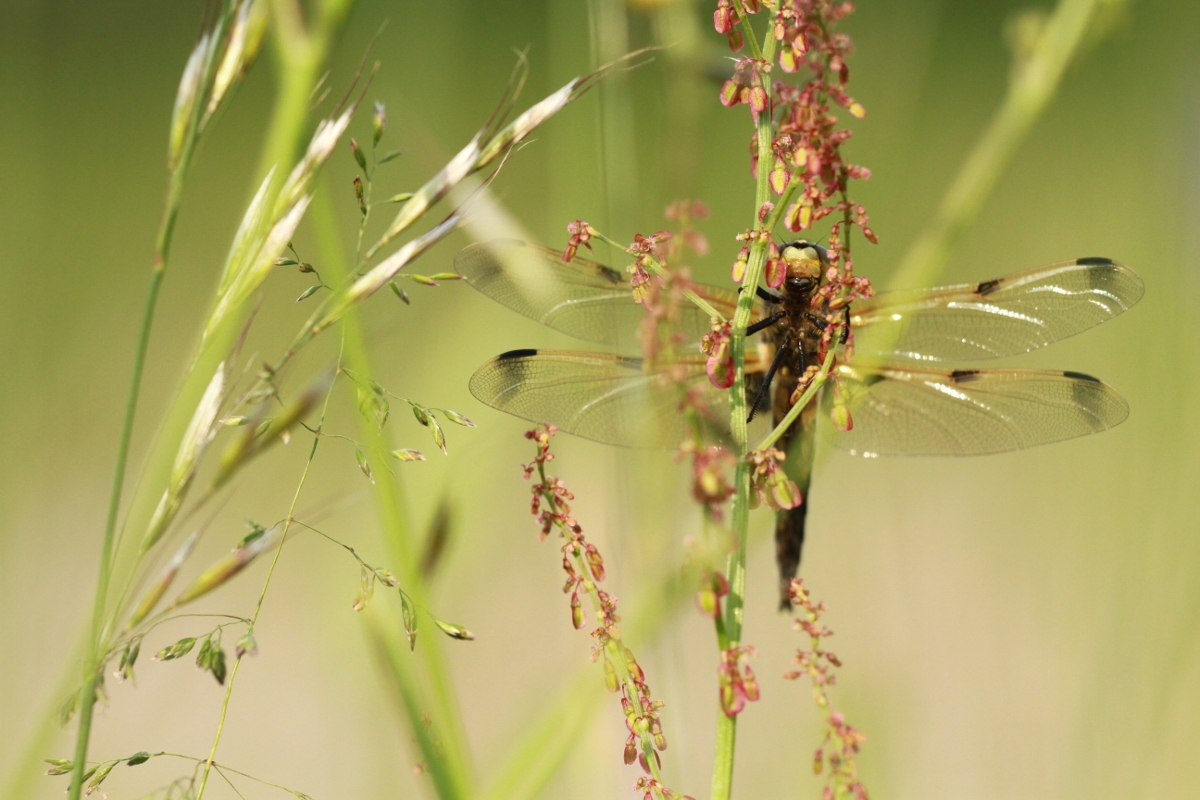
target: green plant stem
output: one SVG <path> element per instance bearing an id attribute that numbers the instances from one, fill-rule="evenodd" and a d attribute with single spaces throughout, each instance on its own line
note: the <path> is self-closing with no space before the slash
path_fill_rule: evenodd
<path id="1" fill-rule="evenodd" d="M 389 667 L 426 766 L 441 800 L 472 797 L 472 779 L 461 718 L 437 635 L 421 637 L 415 648 L 415 657 L 395 636 L 375 637 L 382 661 Z M 386 477 L 390 474 L 380 455 L 390 449 L 374 424 L 360 415 L 360 434 L 378 477 L 373 488 L 382 530 L 396 567 L 401 586 L 418 608 L 429 609 L 425 584 L 419 570 L 419 549 L 407 520 L 404 501 L 397 481 Z M 324 269 L 329 270 L 330 282 L 340 286 L 348 274 L 340 235 L 326 185 L 317 190 L 310 213 Z M 363 330 L 355 306 L 350 307 L 340 321 L 345 332 L 347 368 L 364 381 L 373 375 Z M 372 633 L 378 633 L 382 626 L 373 626 Z M 418 672 L 416 660 L 422 663 Z"/>
<path id="2" fill-rule="evenodd" d="M 1123 5 L 1123 0 L 1062 0 L 1046 22 L 1033 51 L 1017 64 L 1004 101 L 973 148 L 938 207 L 932 221 L 910 248 L 894 275 L 892 285 L 904 287 L 928 285 L 936 278 L 961 232 L 974 220 L 1018 148 L 1055 94 L 1068 65 L 1080 49 L 1090 25 L 1102 5 Z"/>
<path id="3" fill-rule="evenodd" d="M 748 439 L 745 391 L 745 338 L 755 299 L 755 289 L 761 280 L 770 241 L 770 231 L 758 217 L 759 210 L 770 198 L 769 178 L 774 128 L 771 112 L 768 108 L 757 119 L 758 166 L 752 228 L 762 234 L 751 243 L 748 264 L 731 329 L 731 351 L 735 369 L 735 376 L 730 397 L 731 427 L 738 463 L 735 473 L 731 518 L 735 543 L 726 568 L 729 591 L 726 600 L 724 624 L 728 647 L 737 647 L 741 640 L 745 590 L 745 570 L 749 524 L 750 466 L 746 459 Z M 719 708 L 714 752 L 711 796 L 712 800 L 729 800 L 732 789 L 737 717 L 727 715 Z M 754 55 L 768 62 L 773 62 L 776 42 L 768 25 L 761 50 Z M 755 37 L 748 20 L 742 20 L 745 37 L 753 44 Z"/>
<path id="4" fill-rule="evenodd" d="M 206 62 L 198 98 L 195 102 L 177 164 L 170 174 L 168 189 L 156 237 L 150 280 L 143 308 L 115 463 L 103 537 L 82 685 L 79 691 L 80 716 L 68 795 L 69 800 L 79 800 L 98 687 L 102 680 L 103 665 L 98 663 L 102 656 L 108 595 L 113 574 L 113 562 L 118 544 L 117 525 L 142 379 L 157 302 L 168 265 L 170 249 L 185 182 L 199 137 L 199 122 L 207 106 L 207 89 L 211 84 L 216 60 L 210 55 Z M 227 26 L 227 14 L 223 14 L 214 31 L 214 36 L 222 36 Z"/>
<path id="5" fill-rule="evenodd" d="M 331 382 L 326 394 L 308 457 L 292 498 L 279 542 L 275 549 L 274 555 L 261 589 L 254 611 L 248 626 L 248 632 L 253 632 L 262 609 L 266 594 L 279 561 L 293 521 L 295 510 L 316 454 L 321 438 L 321 432 L 328 410 L 330 402 L 337 380 Z M 217 729 L 214 736 L 208 757 L 204 762 L 200 785 L 197 791 L 195 800 L 202 800 L 210 773 L 214 766 L 216 753 L 223 731 L 231 698 L 240 666 L 245 654 L 236 657 L 227 680 Z M 341 353 L 339 353 L 338 366 L 341 362 Z"/>

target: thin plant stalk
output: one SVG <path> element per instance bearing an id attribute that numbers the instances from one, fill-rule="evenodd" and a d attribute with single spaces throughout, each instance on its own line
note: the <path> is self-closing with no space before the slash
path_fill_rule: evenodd
<path id="1" fill-rule="evenodd" d="M 326 393 L 310 451 L 292 498 L 279 540 L 247 629 L 250 634 L 254 631 L 270 584 L 284 548 L 300 496 L 307 479 L 321 439 L 321 434 L 331 398 L 336 384 L 336 380 L 330 382 Z M 210 773 L 214 766 L 217 749 L 224 729 L 228 710 L 239 669 L 246 654 L 239 652 L 230 671 L 225 687 L 218 724 L 210 749 L 208 757 L 204 762 L 200 783 L 194 800 L 202 800 Z M 337 368 L 341 366 L 341 352 L 339 352 Z"/>
<path id="2" fill-rule="evenodd" d="M 757 126 L 758 163 L 754 211 L 754 229 L 766 232 L 751 243 L 748 264 L 743 284 L 749 290 L 741 292 L 732 322 L 730 344 L 735 373 L 734 382 L 730 392 L 730 426 L 738 464 L 735 470 L 731 520 L 735 546 L 727 565 L 728 595 L 724 612 L 724 630 L 729 648 L 740 645 L 743 618 L 750 495 L 750 466 L 745 457 L 748 451 L 747 414 L 745 395 L 745 338 L 755 299 L 754 287 L 758 286 L 763 273 L 770 241 L 770 231 L 758 217 L 758 211 L 770 198 L 769 171 L 772 155 L 773 131 L 771 113 L 769 108 L 759 115 Z M 726 715 L 723 709 L 718 712 L 716 741 L 714 750 L 711 800 L 727 800 L 731 797 L 736 736 L 737 716 Z M 745 37 L 756 57 L 769 61 L 773 60 L 776 43 L 769 26 L 760 49 L 748 20 L 742 20 Z"/>
<path id="3" fill-rule="evenodd" d="M 156 237 L 150 280 L 143 306 L 115 462 L 101 550 L 90 632 L 88 637 L 82 685 L 79 691 L 80 714 L 74 754 L 74 763 L 68 789 L 68 800 L 78 800 L 81 793 L 98 686 L 102 678 L 100 665 L 96 663 L 100 657 L 108 595 L 113 574 L 113 563 L 117 542 L 117 525 L 141 384 L 157 302 L 169 260 L 169 255 L 186 177 L 189 171 L 199 137 L 200 122 L 207 109 L 207 91 L 202 91 L 194 102 L 177 164 L 171 171 L 168 189 Z M 209 49 L 199 86 L 210 87 L 215 72 L 217 47 Z M 227 6 L 211 34 L 216 42 L 224 35 L 228 25 Z"/>
<path id="4" fill-rule="evenodd" d="M 442 800 L 472 797 L 472 780 L 461 716 L 437 636 L 425 636 L 414 650 L 423 667 L 418 675 L 412 654 L 394 637 L 376 638 L 385 661 L 398 683 L 409 723 Z M 407 519 L 406 504 L 397 480 L 390 477 L 387 465 L 378 460 L 373 471 L 380 476 L 373 485 L 381 526 L 402 586 L 417 608 L 428 608 L 425 582 L 418 569 L 418 547 Z M 342 255 L 342 243 L 327 186 L 318 191 L 311 210 L 316 243 L 331 282 L 336 286 L 347 277 L 347 266 Z M 355 305 L 349 306 L 341 319 L 346 343 L 346 367 L 363 380 L 373 375 L 364 333 Z M 381 432 L 373 423 L 360 415 L 359 422 L 369 459 L 377 459 L 387 448 Z M 431 709 L 436 738 L 423 735 L 430 722 L 421 714 Z"/>
<path id="5" fill-rule="evenodd" d="M 1005 99 L 974 146 L 937 208 L 933 219 L 909 249 L 891 281 L 897 287 L 923 286 L 933 282 L 942 269 L 957 238 L 976 217 L 1014 155 L 1057 91 L 1067 67 L 1079 52 L 1098 13 L 1114 13 L 1126 0 L 1061 0 L 1053 13 L 1044 23 L 1033 50 L 1023 57 L 1019 53 Z"/>

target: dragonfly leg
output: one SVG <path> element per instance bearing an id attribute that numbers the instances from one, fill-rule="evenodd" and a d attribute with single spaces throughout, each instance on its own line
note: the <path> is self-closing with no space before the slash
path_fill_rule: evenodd
<path id="1" fill-rule="evenodd" d="M 786 316 L 785 312 L 781 311 L 767 317 L 747 327 L 746 334 L 748 336 L 770 327 Z"/>
<path id="2" fill-rule="evenodd" d="M 840 342 L 843 346 L 847 343 L 849 336 L 851 324 L 850 313 L 850 307 L 846 306 L 844 310 L 844 324 L 840 338 Z"/>
<path id="3" fill-rule="evenodd" d="M 767 303 L 774 304 L 782 302 L 783 298 L 780 296 L 768 291 L 760 286 L 756 288 L 756 296 Z"/>
<path id="4" fill-rule="evenodd" d="M 747 418 L 747 422 L 752 421 L 759 405 L 769 390 L 773 378 L 789 345 L 789 337 L 786 335 L 776 352 L 771 364 L 757 393 L 752 404 Z M 803 355 L 801 352 L 801 358 L 803 361 Z"/>

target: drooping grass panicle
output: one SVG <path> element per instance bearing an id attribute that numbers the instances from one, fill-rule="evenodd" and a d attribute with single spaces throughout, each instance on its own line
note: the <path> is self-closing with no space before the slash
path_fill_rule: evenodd
<path id="1" fill-rule="evenodd" d="M 382 236 L 365 254 L 364 259 L 368 261 L 397 236 L 409 227 L 434 204 L 470 175 L 486 167 L 511 150 L 543 123 L 578 98 L 612 71 L 647 51 L 638 51 L 584 76 L 574 79 L 521 114 L 503 128 L 491 134 L 489 128 L 503 118 L 523 83 L 523 70 L 517 69 L 498 111 L 489 122 L 442 170 L 408 198 Z"/>

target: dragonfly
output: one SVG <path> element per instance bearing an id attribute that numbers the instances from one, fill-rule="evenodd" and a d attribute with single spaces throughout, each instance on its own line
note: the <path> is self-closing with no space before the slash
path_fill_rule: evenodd
<path id="1" fill-rule="evenodd" d="M 1130 309 L 1144 294 L 1144 283 L 1132 269 L 1108 258 L 1088 256 L 974 283 L 884 292 L 852 303 L 844 313 L 856 343 L 854 360 L 836 360 L 829 381 L 775 444 L 786 453 L 784 469 L 800 490 L 800 505 L 776 512 L 775 534 L 781 607 L 788 608 L 788 587 L 800 565 L 816 439 L 827 439 L 838 449 L 866 458 L 899 455 L 962 456 L 1019 450 L 1108 430 L 1128 417 L 1128 404 L 1112 387 L 1089 375 L 1075 371 L 966 368 L 961 364 L 1023 354 L 1089 329 Z M 630 275 L 583 257 L 564 262 L 559 251 L 510 239 L 469 245 L 456 256 L 455 268 L 478 291 L 516 312 L 570 336 L 609 348 L 606 352 L 524 349 L 502 353 L 481 366 L 470 379 L 469 389 L 478 400 L 500 411 L 599 442 L 630 447 L 675 448 L 688 434 L 689 419 L 682 411 L 678 378 L 680 374 L 699 385 L 707 380 L 700 350 L 668 363 L 610 351 L 629 345 L 645 310 L 633 301 Z M 747 404 L 755 410 L 766 396 L 776 425 L 790 412 L 796 383 L 817 360 L 829 310 L 813 306 L 829 262 L 825 247 L 800 239 L 779 248 L 787 271 L 779 291 L 758 288 L 748 335 L 762 333 L 758 347 L 746 346 Z M 712 329 L 712 318 L 696 304 L 683 303 L 676 324 L 684 339 L 695 342 Z M 695 293 L 728 319 L 733 316 L 740 292 L 731 288 L 692 283 Z M 847 404 L 854 424 L 842 431 L 829 422 L 834 402 Z"/>

